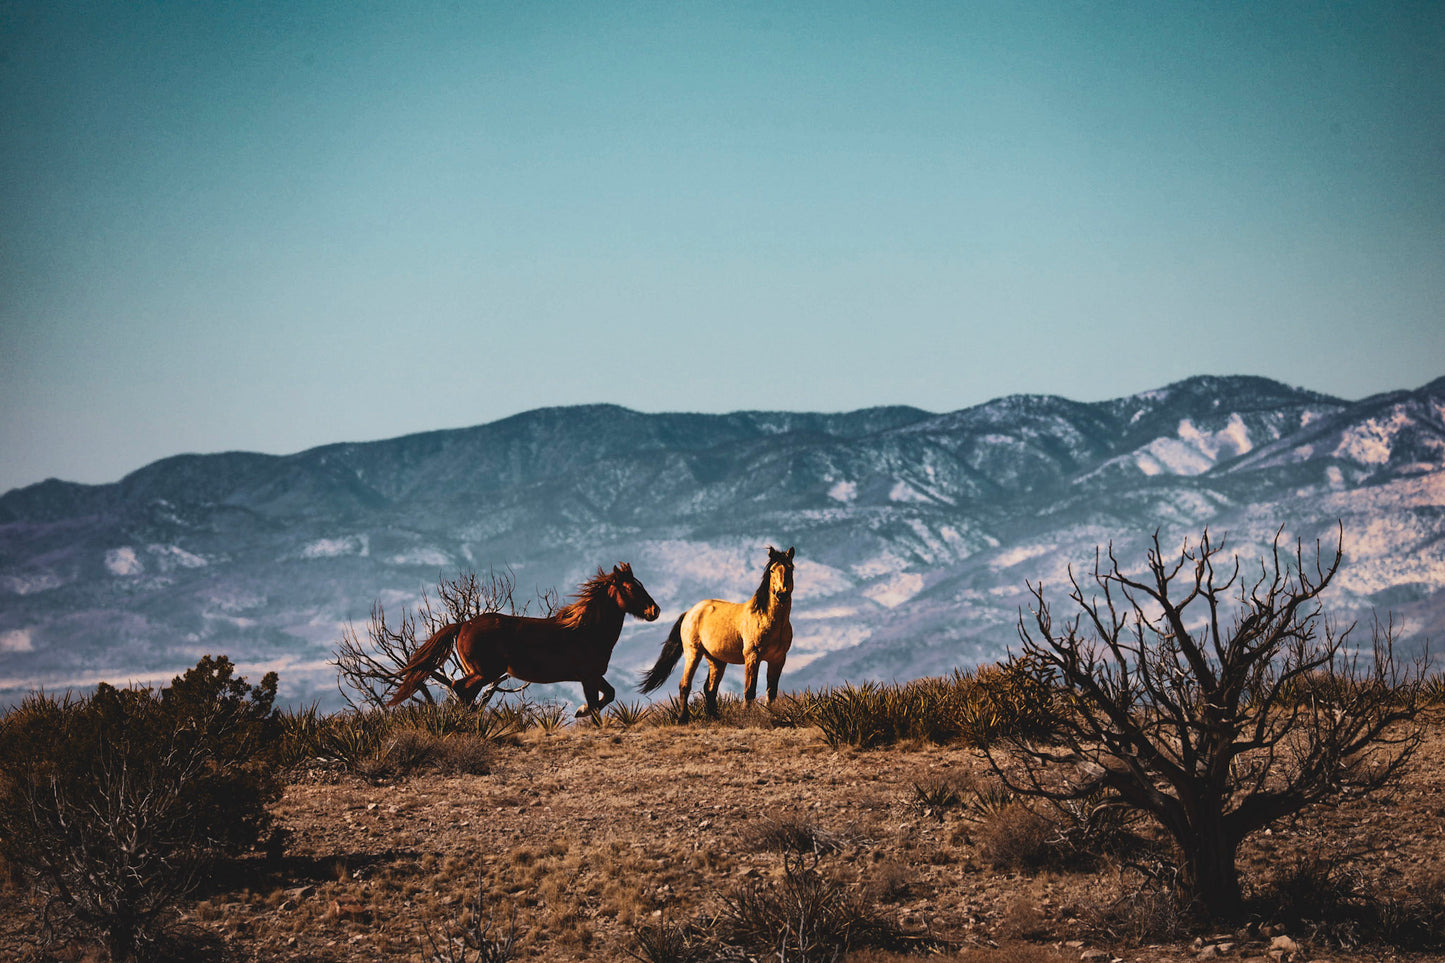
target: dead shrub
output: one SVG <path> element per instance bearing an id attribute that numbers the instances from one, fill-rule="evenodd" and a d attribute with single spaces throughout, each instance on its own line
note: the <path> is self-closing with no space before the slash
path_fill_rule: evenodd
<path id="1" fill-rule="evenodd" d="M 629 955 L 646 963 L 709 963 L 717 958 L 718 950 L 716 943 L 706 931 L 695 923 L 677 924 L 664 918 L 655 923 L 645 924 L 633 929 L 634 944 L 627 951 Z"/>
<path id="2" fill-rule="evenodd" d="M 429 963 L 508 963 L 518 957 L 520 937 L 517 911 L 514 905 L 504 925 L 499 924 L 494 911 L 485 906 L 486 879 L 479 878 L 477 893 L 463 908 L 456 922 L 443 927 L 436 936 L 424 920 L 421 948 Z"/>
<path id="3" fill-rule="evenodd" d="M 779 817 L 765 819 L 752 833 L 750 841 L 754 850 L 789 853 L 812 854 L 831 854 L 842 850 L 842 841 L 837 835 L 824 830 L 808 820 L 791 817 Z"/>
<path id="4" fill-rule="evenodd" d="M 876 913 L 859 894 L 817 868 L 819 857 L 790 854 L 784 856 L 783 876 L 778 881 L 755 881 L 744 885 L 725 898 L 718 924 L 725 943 L 759 953 L 775 953 L 782 959 L 804 961 L 833 959 L 851 949 L 865 947 L 900 948 L 905 941 L 896 926 Z"/>
<path id="5" fill-rule="evenodd" d="M 1386 896 L 1376 902 L 1380 938 L 1393 945 L 1408 950 L 1437 950 L 1445 946 L 1445 868 L 1434 867 L 1422 878 L 1411 880 L 1397 892 Z"/>
<path id="6" fill-rule="evenodd" d="M 1017 869 L 1035 870 L 1047 864 L 1056 856 L 1050 840 L 1054 837 L 1054 828 L 1048 820 L 1023 804 L 1013 803 L 989 815 L 984 820 L 978 837 L 983 852 L 995 868 L 1006 870 Z"/>
<path id="7" fill-rule="evenodd" d="M 482 737 L 474 735 L 456 734 L 442 740 L 434 764 L 438 771 L 448 775 L 485 775 L 490 773 L 494 753 L 492 743 Z"/>
<path id="8" fill-rule="evenodd" d="M 1199 907 L 1182 890 L 1180 868 L 1172 862 L 1158 858 L 1149 858 L 1121 867 L 1118 878 L 1118 896 L 1111 901 L 1092 904 L 1083 910 L 1082 919 L 1088 931 L 1100 939 L 1136 946 L 1140 945 L 1183 941 L 1197 928 L 1200 917 Z"/>
<path id="9" fill-rule="evenodd" d="M 1037 898 L 1032 894 L 1017 896 L 1006 906 L 999 930 L 1002 935 L 1008 938 L 1029 940 L 1042 939 L 1049 935 L 1049 925 L 1039 907 Z"/>
<path id="10" fill-rule="evenodd" d="M 895 860 L 886 860 L 873 866 L 867 878 L 866 891 L 869 898 L 881 902 L 896 903 L 909 894 L 913 878 L 913 872 L 908 866 Z"/>
<path id="11" fill-rule="evenodd" d="M 1395 889 L 1381 891 L 1367 883 L 1363 875 L 1347 863 L 1340 863 L 1321 854 L 1310 854 L 1286 863 L 1264 889 L 1261 899 L 1275 917 L 1290 925 L 1295 931 L 1307 933 L 1309 940 L 1348 949 L 1381 943 L 1408 950 L 1436 950 L 1445 945 L 1445 871 L 1433 866 L 1425 875 Z"/>

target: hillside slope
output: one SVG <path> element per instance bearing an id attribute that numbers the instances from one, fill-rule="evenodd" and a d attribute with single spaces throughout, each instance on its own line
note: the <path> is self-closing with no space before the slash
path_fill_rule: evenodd
<path id="1" fill-rule="evenodd" d="M 844 413 L 645 414 L 611 406 L 541 409 L 478 427 L 368 443 L 331 445 L 288 456 L 235 453 L 165 458 L 109 486 L 49 481 L 0 496 L 0 694 L 112 679 L 167 677 L 205 652 L 227 652 L 238 662 L 280 668 L 290 698 L 336 699 L 326 659 L 348 621 L 364 622 L 373 602 L 414 605 L 422 588 L 463 569 L 511 568 L 523 594 L 554 587 L 566 594 L 598 566 L 628 559 L 669 618 L 702 597 L 743 597 L 755 588 L 768 544 L 797 546 L 796 642 L 788 673 L 791 685 L 914 677 L 998 658 L 1009 644 L 1028 580 L 1060 595 L 1070 569 L 1087 574 L 1098 546 L 1113 543 L 1122 558 L 1138 557 L 1156 529 L 1169 545 L 1208 526 L 1246 557 L 1264 550 L 1277 531 L 1311 545 L 1345 525 L 1347 564 L 1328 603 L 1342 620 L 1393 612 L 1407 642 L 1441 636 L 1445 605 L 1445 380 L 1352 403 L 1253 377 L 1199 377 L 1127 398 L 1088 404 L 1050 396 L 1014 396 L 945 415 L 898 407 Z M 619 688 L 656 653 L 666 629 L 629 624 L 613 661 Z"/>

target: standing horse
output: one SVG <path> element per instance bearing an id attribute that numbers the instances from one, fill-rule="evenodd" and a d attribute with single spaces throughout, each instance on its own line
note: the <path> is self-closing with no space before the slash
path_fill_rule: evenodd
<path id="1" fill-rule="evenodd" d="M 676 621 L 653 668 L 642 678 L 641 692 L 651 692 L 663 685 L 679 658 L 686 654 L 681 681 L 679 723 L 690 721 L 689 699 L 692 680 L 700 658 L 707 658 L 709 668 L 704 693 L 708 715 L 717 716 L 717 694 L 726 664 L 743 664 L 745 675 L 745 701 L 750 707 L 756 696 L 759 662 L 767 662 L 767 692 L 769 705 L 776 699 L 778 683 L 793 636 L 790 617 L 795 549 L 780 552 L 769 545 L 769 558 L 759 587 L 746 604 L 710 599 L 697 603 Z"/>
<path id="2" fill-rule="evenodd" d="M 481 690 L 508 675 L 522 681 L 544 683 L 577 681 L 582 684 L 587 705 L 577 710 L 577 716 L 598 712 L 615 698 L 615 689 L 603 678 L 627 613 L 650 622 L 659 618 L 659 607 L 632 573 L 630 564 L 622 563 L 607 574 L 601 569 L 580 588 L 574 601 L 545 619 L 487 613 L 443 627 L 418 648 L 402 671 L 402 683 L 387 704 L 394 707 L 410 697 L 429 674 L 439 667 L 454 647 L 465 677 L 448 685 L 462 702 L 471 705 Z"/>

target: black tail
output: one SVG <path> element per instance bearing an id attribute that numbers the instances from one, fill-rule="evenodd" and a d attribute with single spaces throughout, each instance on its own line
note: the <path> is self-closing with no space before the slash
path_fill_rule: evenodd
<path id="1" fill-rule="evenodd" d="M 683 650 L 681 632 L 681 628 L 686 612 L 674 624 L 665 642 L 658 660 L 651 670 L 646 673 L 640 686 L 640 692 L 648 693 L 658 689 L 667 679 L 670 673 L 680 659 Z"/>

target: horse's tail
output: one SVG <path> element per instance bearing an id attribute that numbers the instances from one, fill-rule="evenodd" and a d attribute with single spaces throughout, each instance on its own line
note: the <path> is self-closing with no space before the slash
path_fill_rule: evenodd
<path id="1" fill-rule="evenodd" d="M 461 623 L 452 623 L 439 630 L 418 648 L 401 671 L 402 679 L 397 691 L 387 702 L 387 706 L 397 706 L 414 694 L 428 675 L 440 666 L 450 653 L 461 626 Z"/>
<path id="2" fill-rule="evenodd" d="M 664 683 L 681 657 L 683 649 L 681 627 L 687 613 L 683 613 L 674 624 L 664 644 L 658 662 L 644 675 L 639 691 L 646 693 L 654 691 Z"/>

